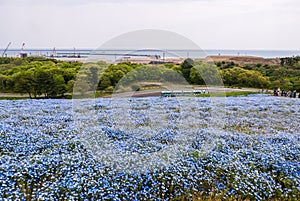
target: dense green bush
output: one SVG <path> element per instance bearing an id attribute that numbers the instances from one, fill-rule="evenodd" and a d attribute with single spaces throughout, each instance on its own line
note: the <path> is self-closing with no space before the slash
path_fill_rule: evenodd
<path id="1" fill-rule="evenodd" d="M 70 85 L 71 80 L 75 80 L 76 75 L 82 63 L 71 62 L 73 63 L 64 62 L 51 59 L 35 57 L 29 57 L 24 59 L 16 58 L 0 58 L 0 92 L 12 92 L 24 94 L 26 93 L 31 98 L 36 98 L 40 97 L 53 98 L 60 96 L 62 96 L 67 92 L 72 90 L 68 87 L 72 87 L 71 83 Z"/>
<path id="2" fill-rule="evenodd" d="M 221 71 L 221 73 L 223 80 L 224 84 L 230 86 L 247 87 L 262 88 L 266 88 L 270 85 L 269 78 L 265 77 L 259 72 L 251 70 L 247 70 L 239 67 L 235 67 L 233 68 L 232 68 Z"/>
<path id="3" fill-rule="evenodd" d="M 111 92 L 115 89 L 132 89 L 131 85 L 138 86 L 144 82 L 166 82 L 175 83 L 179 82 L 184 83 L 204 85 L 220 85 L 240 87 L 249 87 L 267 89 L 280 87 L 286 90 L 295 90 L 300 91 L 300 64 L 299 57 L 283 58 L 280 66 L 272 66 L 261 64 L 248 65 L 241 67 L 233 63 L 219 62 L 215 64 L 208 63 L 187 59 L 180 65 L 173 64 L 155 65 L 146 65 L 131 63 L 108 64 L 102 61 L 94 63 L 66 62 L 41 57 L 13 58 L 2 57 L 0 60 L 0 92 L 4 92 L 28 94 L 30 98 L 41 98 L 39 97 L 53 98 L 62 96 L 66 93 L 72 93 L 75 83 L 78 91 L 107 91 Z"/>

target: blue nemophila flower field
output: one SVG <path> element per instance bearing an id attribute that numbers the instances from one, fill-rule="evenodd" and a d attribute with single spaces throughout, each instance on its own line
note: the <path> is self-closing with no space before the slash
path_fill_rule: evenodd
<path id="1" fill-rule="evenodd" d="M 79 107 L 72 107 L 72 100 L 34 100 L 0 101 L 0 200 L 169 200 L 205 198 L 214 198 L 223 200 L 236 199 L 266 200 L 270 199 L 289 200 L 300 200 L 300 101 L 296 99 L 277 98 L 263 95 L 246 97 L 216 98 L 178 98 L 100 99 L 80 102 Z"/>

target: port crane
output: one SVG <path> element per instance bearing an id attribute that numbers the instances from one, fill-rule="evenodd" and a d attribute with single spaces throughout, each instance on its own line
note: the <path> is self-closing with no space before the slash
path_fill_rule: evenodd
<path id="1" fill-rule="evenodd" d="M 20 58 L 24 58 L 27 57 L 27 53 L 24 52 L 25 44 L 26 43 L 23 43 L 19 54 Z"/>
<path id="2" fill-rule="evenodd" d="M 2 56 L 3 58 L 8 49 L 11 44 L 11 42 L 9 42 L 4 51 L 2 54 Z"/>

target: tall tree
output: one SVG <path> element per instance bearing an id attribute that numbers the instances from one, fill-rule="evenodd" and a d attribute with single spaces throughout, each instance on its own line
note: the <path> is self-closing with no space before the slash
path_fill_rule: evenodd
<path id="1" fill-rule="evenodd" d="M 187 81 L 188 82 L 190 83 L 191 82 L 190 77 L 191 68 L 195 65 L 194 60 L 193 60 L 189 58 L 185 59 L 183 63 L 181 65 L 181 71 L 183 76 Z"/>

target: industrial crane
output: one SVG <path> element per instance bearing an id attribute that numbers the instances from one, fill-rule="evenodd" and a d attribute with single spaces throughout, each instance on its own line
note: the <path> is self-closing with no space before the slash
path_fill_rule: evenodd
<path id="1" fill-rule="evenodd" d="M 26 43 L 23 43 L 19 54 L 20 58 L 24 58 L 27 57 L 27 53 L 24 52 L 25 44 Z"/>
<path id="2" fill-rule="evenodd" d="M 2 55 L 3 58 L 8 49 L 11 44 L 11 42 L 9 42 Z"/>

